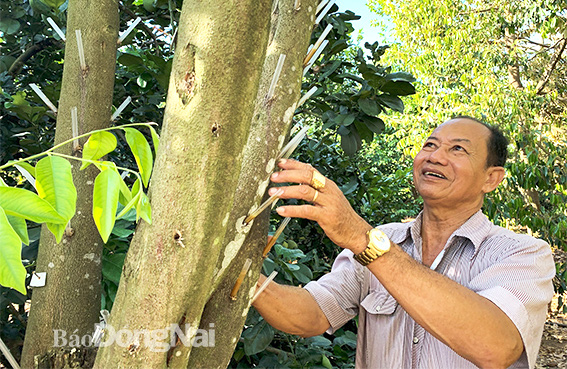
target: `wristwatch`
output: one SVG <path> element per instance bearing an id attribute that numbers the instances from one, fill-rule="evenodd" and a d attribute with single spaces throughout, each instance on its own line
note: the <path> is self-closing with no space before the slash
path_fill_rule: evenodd
<path id="1" fill-rule="evenodd" d="M 366 266 L 378 258 L 386 253 L 390 250 L 390 241 L 386 235 L 382 231 L 375 227 L 366 233 L 369 241 L 366 249 L 362 252 L 354 256 L 354 259 L 360 263 L 361 265 Z"/>

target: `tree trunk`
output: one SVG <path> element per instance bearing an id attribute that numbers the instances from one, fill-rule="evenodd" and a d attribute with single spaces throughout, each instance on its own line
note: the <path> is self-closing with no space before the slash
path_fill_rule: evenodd
<path id="1" fill-rule="evenodd" d="M 246 226 L 242 222 L 252 209 L 257 208 L 267 189 L 270 175 L 275 166 L 275 157 L 283 145 L 299 94 L 303 58 L 310 37 L 315 11 L 314 1 L 302 5 L 300 10 L 292 9 L 294 0 L 280 0 L 274 9 L 272 31 L 269 36 L 271 1 L 244 0 L 231 2 L 185 0 L 180 21 L 179 36 L 167 101 L 162 135 L 151 185 L 152 225 L 142 223 L 138 228 L 128 254 L 109 324 L 115 332 L 125 328 L 134 334 L 131 340 L 120 339 L 119 344 L 104 345 L 113 339 L 107 333 L 97 356 L 95 367 L 226 367 L 239 336 L 257 277 L 267 233 L 267 212 Z M 280 53 L 288 53 L 278 87 L 272 98 L 265 98 Z M 228 296 L 247 257 L 254 261 L 234 302 Z M 194 347 L 182 339 L 199 337 L 198 327 L 208 332 L 208 342 L 195 342 L 204 346 L 214 343 L 214 348 Z M 172 325 L 184 328 L 175 339 Z"/>
<path id="2" fill-rule="evenodd" d="M 242 214 L 246 214 L 252 204 L 259 204 L 261 198 L 269 184 L 269 177 L 275 168 L 275 160 L 284 143 L 299 98 L 304 59 L 313 28 L 313 16 L 317 1 L 303 1 L 298 9 L 294 9 L 295 1 L 290 0 L 276 2 L 273 10 L 270 37 L 260 85 L 257 96 L 254 116 L 246 147 L 234 204 L 229 217 L 229 224 L 234 224 Z M 227 254 L 228 249 L 225 245 L 225 253 L 217 262 L 217 270 L 223 270 L 223 265 L 227 265 L 226 257 L 232 260 L 224 273 L 218 273 L 211 291 L 212 295 L 206 305 L 201 319 L 200 328 L 206 330 L 212 325 L 216 328 L 215 347 L 205 346 L 194 347 L 189 360 L 188 368 L 226 368 L 231 358 L 244 324 L 263 260 L 262 252 L 266 244 L 269 209 L 265 215 L 256 219 L 251 231 L 240 249 Z M 247 276 L 241 287 L 237 300 L 233 301 L 228 297 L 246 258 L 252 259 L 251 275 Z M 267 102 L 266 98 L 280 53 L 285 54 L 286 58 L 274 99 Z M 229 240 L 237 238 L 236 229 L 227 230 Z"/>
<path id="3" fill-rule="evenodd" d="M 43 226 L 36 268 L 37 272 L 47 272 L 46 286 L 34 289 L 22 358 L 22 367 L 29 368 L 34 366 L 34 357 L 45 355 L 58 344 L 65 344 L 61 338 L 55 343 L 54 329 L 62 337 L 65 331 L 67 341 L 73 333 L 81 337 L 93 333 L 94 325 L 98 320 L 100 305 L 101 256 L 103 244 L 92 218 L 92 201 L 93 181 L 98 172 L 93 166 L 79 172 L 80 163 L 73 163 L 73 178 L 78 192 L 77 211 L 70 223 L 71 227 L 60 244 L 56 244 L 55 237 Z M 64 71 L 58 112 L 55 141 L 59 143 L 72 138 L 71 107 L 77 107 L 79 134 L 109 126 L 115 77 L 116 47 L 119 24 L 117 0 L 90 1 L 86 0 L 70 0 L 68 11 L 67 36 Z M 75 30 L 81 29 L 87 70 L 83 71 L 80 66 Z M 66 147 L 59 151 L 69 155 L 81 155 L 70 147 Z"/>

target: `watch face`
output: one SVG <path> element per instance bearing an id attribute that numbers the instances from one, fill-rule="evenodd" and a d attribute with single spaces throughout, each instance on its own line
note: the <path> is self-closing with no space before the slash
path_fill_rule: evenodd
<path id="1" fill-rule="evenodd" d="M 378 250 L 382 252 L 386 252 L 389 251 L 390 247 L 390 242 L 387 236 L 380 230 L 375 228 L 376 229 L 371 230 L 369 234 L 369 240 Z"/>

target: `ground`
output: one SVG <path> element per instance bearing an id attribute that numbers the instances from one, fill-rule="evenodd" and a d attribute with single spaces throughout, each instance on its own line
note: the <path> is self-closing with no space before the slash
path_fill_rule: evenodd
<path id="1" fill-rule="evenodd" d="M 536 369 L 551 368 L 567 368 L 567 315 L 556 311 L 548 312 L 548 318 L 545 324 L 544 332 L 540 349 L 536 365 Z M 554 299 L 554 303 L 557 303 L 557 295 Z"/>
<path id="2" fill-rule="evenodd" d="M 536 369 L 551 368 L 567 368 L 567 314 L 557 310 L 558 299 L 559 295 L 555 295 L 553 299 L 550 307 L 545 325 L 540 349 L 536 365 Z M 559 250 L 554 250 L 554 258 L 557 263 L 563 263 L 567 261 L 567 252 Z M 567 301 L 567 293 L 563 297 L 563 301 Z"/>

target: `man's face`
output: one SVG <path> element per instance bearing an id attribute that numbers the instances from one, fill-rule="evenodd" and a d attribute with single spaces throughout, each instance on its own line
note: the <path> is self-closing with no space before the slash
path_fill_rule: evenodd
<path id="1" fill-rule="evenodd" d="M 426 141 L 414 160 L 413 171 L 414 184 L 427 205 L 439 205 L 456 209 L 462 207 L 475 207 L 481 205 L 484 193 L 491 191 L 486 184 L 488 172 L 486 166 L 488 150 L 487 145 L 490 132 L 486 127 L 472 120 L 459 118 L 445 122 L 436 129 Z"/>

